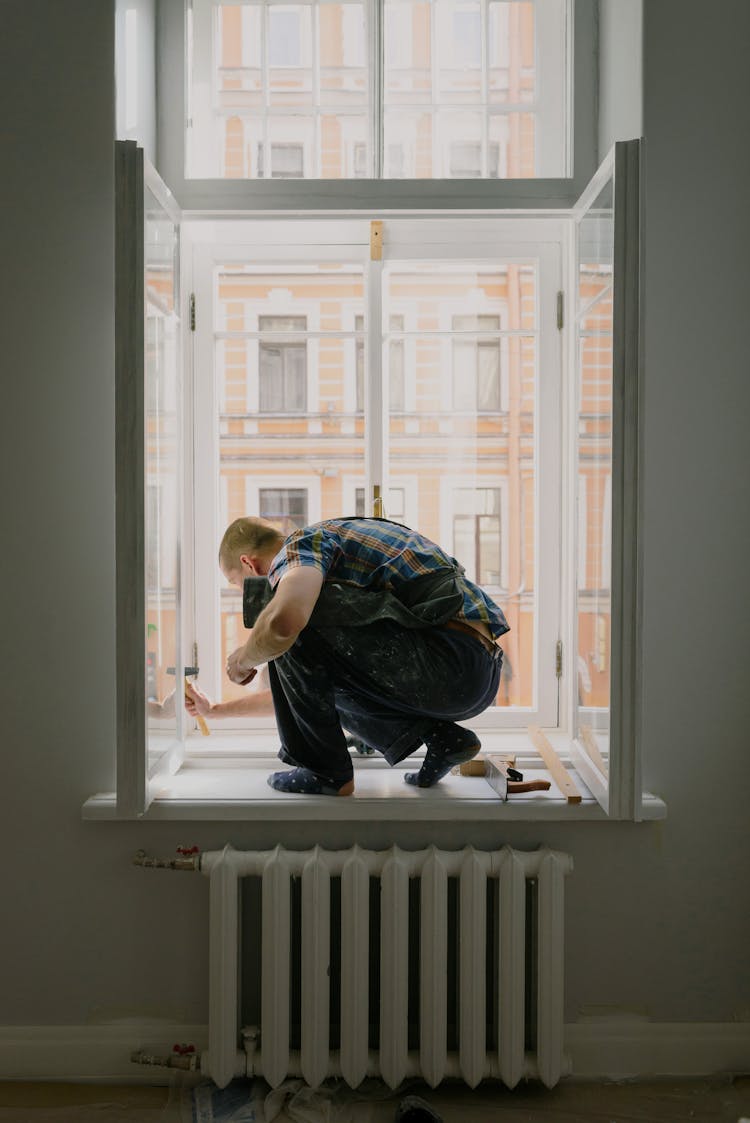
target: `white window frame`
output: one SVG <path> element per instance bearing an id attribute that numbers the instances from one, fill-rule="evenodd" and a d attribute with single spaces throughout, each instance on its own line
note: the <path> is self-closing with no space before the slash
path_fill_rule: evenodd
<path id="1" fill-rule="evenodd" d="M 546 496 L 537 490 L 536 519 L 536 600 L 535 651 L 537 660 L 536 707 L 481 714 L 473 723 L 481 728 L 516 729 L 531 721 L 554 727 L 558 718 L 558 684 L 553 672 L 554 653 L 561 626 L 560 573 L 551 566 L 541 569 L 540 558 L 554 555 L 560 539 L 560 511 L 555 489 L 560 454 L 561 348 L 553 317 L 562 275 L 562 226 L 558 218 L 512 218 L 389 218 L 381 261 L 369 258 L 369 221 L 358 220 L 295 223 L 258 220 L 245 225 L 219 221 L 205 225 L 193 250 L 193 287 L 197 300 L 196 370 L 209 372 L 213 366 L 212 345 L 214 308 L 211 277 L 216 264 L 341 261 L 361 264 L 365 271 L 365 322 L 383 324 L 382 304 L 366 295 L 380 290 L 383 270 L 428 261 L 537 263 L 537 324 L 516 334 L 537 336 L 537 489 L 547 484 Z M 366 446 L 365 466 L 366 510 L 376 481 L 387 491 L 392 484 L 389 478 L 387 387 L 381 400 L 372 372 L 380 372 L 384 359 L 379 332 L 369 333 L 364 395 L 371 439 Z M 220 696 L 219 624 L 210 620 L 211 604 L 218 606 L 220 579 L 214 550 L 196 557 L 196 632 L 201 664 L 214 696 Z M 223 533 L 211 495 L 211 464 L 218 465 L 218 447 L 205 432 L 195 434 L 196 525 L 212 529 L 216 544 Z M 205 377 L 198 385 L 194 415 L 199 418 L 215 416 L 214 390 Z M 290 314 L 290 305 L 281 298 L 253 308 L 258 314 Z M 450 315 L 440 326 L 444 347 L 450 348 Z M 237 719 L 222 721 L 222 728 L 239 728 L 248 723 Z M 539 318 L 547 311 L 548 329 L 541 332 Z M 416 491 L 407 491 L 407 504 L 416 500 Z M 308 323 L 312 332 L 314 312 L 310 306 Z M 304 313 L 303 305 L 295 301 L 294 312 Z M 465 487 L 474 486 L 470 478 L 463 481 Z M 465 302 L 466 311 L 477 311 Z"/>
<path id="2" fill-rule="evenodd" d="M 550 739 L 564 758 L 573 763 L 601 806 L 586 799 L 578 808 L 559 808 L 554 799 L 512 803 L 499 809 L 495 800 L 481 797 L 430 800 L 427 796 L 402 808 L 404 785 L 396 784 L 401 799 L 390 799 L 387 792 L 376 788 L 377 812 L 384 819 L 416 818 L 424 820 L 466 818 L 496 820 L 499 810 L 504 819 L 622 819 L 663 818 L 666 809 L 659 799 L 641 791 L 638 727 L 641 685 L 636 661 L 640 647 L 640 532 L 641 486 L 639 475 L 639 428 L 640 392 L 638 283 L 639 269 L 639 141 L 617 144 L 573 211 L 555 218 L 563 227 L 567 276 L 566 292 L 576 292 L 576 266 L 573 235 L 575 224 L 614 167 L 616 188 L 615 215 L 614 355 L 614 435 L 612 505 L 612 732 L 608 783 L 596 771 L 579 741 L 570 740 L 573 695 L 577 673 L 573 633 L 575 622 L 571 593 L 574 588 L 577 534 L 573 512 L 575 491 L 573 444 L 562 463 L 568 479 L 562 498 L 561 536 L 563 541 L 561 574 L 563 638 L 572 657 L 564 660 L 558 729 L 549 730 Z M 157 783 L 162 797 L 153 815 L 164 818 L 247 818 L 250 803 L 253 817 L 277 820 L 319 819 L 324 802 L 328 816 L 345 821 L 372 817 L 373 798 L 337 801 L 310 799 L 305 802 L 268 800 L 263 773 L 272 759 L 258 757 L 259 769 L 247 771 L 247 751 L 228 749 L 221 757 L 239 755 L 243 758 L 242 773 L 233 772 L 231 783 L 248 778 L 241 795 L 229 794 L 220 769 L 209 763 L 204 773 L 186 761 L 186 770 L 180 768 L 184 745 L 158 762 L 156 772 L 147 756 L 138 760 L 139 738 L 126 736 L 133 726 L 123 727 L 123 714 L 134 713 L 138 725 L 138 709 L 130 704 L 136 695 L 142 696 L 144 647 L 138 605 L 144 595 L 136 572 L 129 568 L 128 554 L 122 567 L 118 564 L 118 603 L 134 592 L 134 605 L 118 616 L 118 797 L 105 794 L 91 798 L 84 807 L 84 818 L 133 818 L 147 811 Z M 129 281 L 136 256 L 131 254 L 139 219 L 137 178 L 126 172 L 127 200 L 135 204 L 126 225 L 117 224 L 118 280 Z M 566 391 L 561 428 L 568 436 L 575 427 L 576 409 L 572 400 L 575 380 L 574 334 L 569 316 L 563 335 L 567 360 Z M 219 226 L 224 236 L 231 236 L 231 221 L 226 219 L 214 224 L 205 219 L 192 225 L 190 233 L 199 247 L 216 241 Z M 408 257 L 408 244 L 415 245 L 415 214 L 408 215 L 385 244 Z M 129 314 L 138 354 L 138 334 L 143 343 L 142 325 L 138 328 L 138 300 L 133 301 L 132 292 L 121 284 L 117 308 Z M 550 215 L 544 218 L 518 213 L 508 220 L 517 238 L 522 230 L 532 238 L 536 226 L 549 229 Z M 143 536 L 130 513 L 124 520 L 118 514 L 117 531 L 127 550 Z M 118 394 L 132 386 L 126 341 L 118 351 Z M 517 733 L 500 744 L 519 751 L 519 764 L 534 758 L 524 737 Z M 186 254 L 182 254 L 182 299 L 183 325 L 188 321 L 187 294 L 192 273 Z M 138 448 L 120 450 L 119 437 L 132 419 L 132 401 L 122 418 L 118 399 L 118 462 L 123 451 L 133 453 L 133 463 L 138 466 Z M 351 247 L 361 244 L 365 252 L 366 238 L 360 243 L 362 220 L 344 220 L 349 236 L 343 239 Z M 263 244 L 274 244 L 272 218 L 259 224 L 255 241 L 262 251 Z M 183 584 L 183 592 L 196 589 L 190 551 L 183 551 L 182 566 L 190 584 Z M 386 437 L 378 456 L 368 459 L 367 487 L 375 471 L 382 473 Z M 199 348 L 187 355 L 186 374 L 188 381 L 200 372 Z M 186 520 L 189 526 L 198 525 L 195 502 L 189 490 L 185 497 Z M 382 262 L 370 263 L 367 269 L 371 282 L 380 278 Z M 470 254 L 472 221 L 464 223 L 464 247 Z M 197 456 L 188 448 L 187 480 L 194 471 Z M 170 787 L 169 774 L 177 768 L 185 783 Z M 484 746 L 497 745 L 497 735 L 483 733 Z M 135 269 L 136 290 L 143 292 L 143 274 Z M 189 399 L 183 403 L 188 418 L 196 409 L 195 403 Z M 495 215 L 498 232 L 503 230 L 503 216 Z M 449 778 L 444 782 L 451 796 L 456 796 Z M 211 528 L 201 522 L 201 535 L 210 534 Z M 174 200 L 162 185 L 166 200 L 174 207 Z M 210 555 L 195 560 L 198 570 Z M 460 218 L 455 212 L 447 216 L 448 223 Z M 118 164 L 118 193 L 123 177 Z M 286 260 L 295 261 L 299 254 L 293 251 Z M 210 571 L 219 572 L 213 556 Z M 124 382 L 119 376 L 120 369 L 128 372 Z M 341 260 L 341 246 L 337 246 L 335 258 Z M 326 222 L 316 216 L 320 231 Z M 436 242 L 433 257 L 441 256 Z M 329 244 L 331 239 L 320 237 L 321 244 Z M 214 520 L 219 506 L 213 501 Z M 123 209 L 118 195 L 118 216 Z M 370 761 L 361 762 L 369 771 Z M 373 399 L 373 385 L 367 393 Z"/>

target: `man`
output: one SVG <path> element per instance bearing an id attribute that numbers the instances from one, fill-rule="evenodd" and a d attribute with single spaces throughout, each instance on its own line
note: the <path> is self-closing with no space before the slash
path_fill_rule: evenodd
<path id="1" fill-rule="evenodd" d="M 458 764 L 475 757 L 481 745 L 475 734 L 455 723 L 480 714 L 497 696 L 503 655 L 495 640 L 509 630 L 502 610 L 477 586 L 468 580 L 459 564 L 425 536 L 385 519 L 331 519 L 296 531 L 285 538 L 270 524 L 257 518 L 242 518 L 229 525 L 219 549 L 219 564 L 228 582 L 243 589 L 245 625 L 252 628 L 247 642 L 228 657 L 227 674 L 234 683 L 249 683 L 260 664 L 267 663 L 276 718 L 282 744 L 280 758 L 295 768 L 269 776 L 269 785 L 282 792 L 349 796 L 354 790 L 352 765 L 341 724 L 385 757 L 390 765 L 397 764 L 424 743 L 427 751 L 420 771 L 404 774 L 407 783 L 429 788 Z"/>

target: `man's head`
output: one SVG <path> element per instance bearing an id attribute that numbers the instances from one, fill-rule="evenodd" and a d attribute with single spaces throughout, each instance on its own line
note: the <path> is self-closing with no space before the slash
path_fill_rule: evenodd
<path id="1" fill-rule="evenodd" d="M 255 576 L 263 576 L 267 574 L 272 560 L 283 544 L 284 537 L 273 524 L 259 518 L 245 517 L 236 520 L 227 528 L 221 542 L 219 552 L 219 565 L 228 582 L 241 588 L 246 577 Z"/>

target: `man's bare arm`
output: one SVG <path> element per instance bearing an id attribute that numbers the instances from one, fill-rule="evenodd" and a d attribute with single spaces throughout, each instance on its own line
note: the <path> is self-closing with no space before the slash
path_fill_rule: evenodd
<path id="1" fill-rule="evenodd" d="M 307 623 L 320 593 L 324 576 L 314 567 L 302 566 L 288 571 L 281 579 L 273 598 L 259 616 L 246 643 L 230 655 L 227 662 L 227 674 L 231 681 L 239 683 L 246 679 L 252 669 L 281 655 L 291 647 Z"/>
<path id="2" fill-rule="evenodd" d="M 199 716 L 214 718 L 219 718 L 273 713 L 273 705 L 270 688 L 267 687 L 249 692 L 238 698 L 218 702 L 214 702 L 191 682 L 185 689 L 185 708 L 192 717 Z"/>

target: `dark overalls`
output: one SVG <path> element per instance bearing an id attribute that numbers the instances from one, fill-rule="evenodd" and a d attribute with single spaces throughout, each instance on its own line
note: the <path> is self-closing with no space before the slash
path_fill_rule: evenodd
<path id="1" fill-rule="evenodd" d="M 289 650 L 267 664 L 281 745 L 280 758 L 286 763 L 303 766 L 337 788 L 352 779 L 353 769 L 342 725 L 394 765 L 418 749 L 437 721 L 458 721 L 474 717 L 488 707 L 497 695 L 502 663 L 502 649 L 490 648 L 474 635 L 443 626 L 462 608 L 463 597 L 456 584 L 457 569 L 445 569 L 409 580 L 398 591 L 370 590 L 326 581 L 308 623 Z M 244 626 L 251 627 L 273 594 L 266 578 L 246 578 L 243 591 Z"/>

